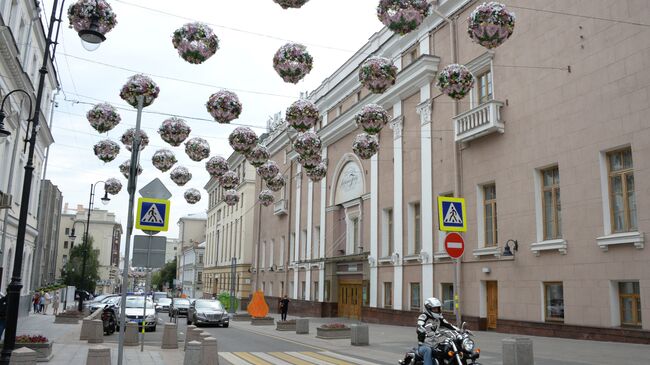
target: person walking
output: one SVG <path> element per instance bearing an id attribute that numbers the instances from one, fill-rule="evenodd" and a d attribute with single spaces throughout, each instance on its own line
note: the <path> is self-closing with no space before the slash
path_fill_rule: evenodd
<path id="1" fill-rule="evenodd" d="M 47 314 L 48 308 L 51 303 L 52 297 L 50 293 L 48 292 L 46 292 L 45 295 L 45 301 L 44 314 Z"/>
<path id="2" fill-rule="evenodd" d="M 56 315 L 58 314 L 59 302 L 60 300 L 59 295 L 57 290 L 54 295 L 52 299 L 53 314 Z"/>
<path id="3" fill-rule="evenodd" d="M 45 310 L 44 312 L 45 307 L 45 303 L 46 301 L 45 296 L 43 292 L 41 292 L 39 296 L 39 313 L 45 315 Z"/>
<path id="4" fill-rule="evenodd" d="M 290 300 L 288 298 L 286 294 L 285 294 L 280 302 L 281 314 L 281 319 L 282 321 L 286 321 L 287 319 L 288 308 Z"/>
<path id="5" fill-rule="evenodd" d="M 40 296 L 38 292 L 35 292 L 33 298 L 33 304 L 34 314 L 39 313 Z"/>

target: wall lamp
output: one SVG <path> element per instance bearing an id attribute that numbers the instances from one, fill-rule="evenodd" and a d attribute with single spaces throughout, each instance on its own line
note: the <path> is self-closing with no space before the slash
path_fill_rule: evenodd
<path id="1" fill-rule="evenodd" d="M 502 256 L 514 256 L 513 251 L 514 250 L 515 252 L 518 251 L 518 242 L 519 241 L 511 239 L 507 240 L 504 246 L 504 248 Z M 510 244 L 510 243 L 512 243 L 512 248 Z"/>

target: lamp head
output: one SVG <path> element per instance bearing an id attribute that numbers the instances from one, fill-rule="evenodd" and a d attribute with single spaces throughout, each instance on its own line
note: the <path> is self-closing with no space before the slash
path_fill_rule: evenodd
<path id="1" fill-rule="evenodd" d="M 6 116 L 4 112 L 5 111 L 0 110 L 0 139 L 8 137 L 11 133 L 7 130 L 4 128 L 4 124 L 3 122 Z"/>
<path id="2" fill-rule="evenodd" d="M 88 51 L 94 51 L 99 48 L 102 42 L 106 40 L 104 35 L 98 31 L 98 27 L 97 20 L 93 19 L 91 24 L 88 29 L 84 29 L 78 32 L 83 47 Z"/>
<path id="3" fill-rule="evenodd" d="M 75 230 L 73 227 L 68 237 L 73 241 L 76 239 Z"/>
<path id="4" fill-rule="evenodd" d="M 110 202 L 110 198 L 108 197 L 108 193 L 106 190 L 105 193 L 104 197 L 101 198 L 102 203 L 105 205 L 106 205 Z"/>

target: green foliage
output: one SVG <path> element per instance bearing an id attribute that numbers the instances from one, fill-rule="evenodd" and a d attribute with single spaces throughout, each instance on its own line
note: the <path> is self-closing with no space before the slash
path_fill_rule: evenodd
<path id="1" fill-rule="evenodd" d="M 223 304 L 226 310 L 230 311 L 230 301 L 231 297 L 230 296 L 230 292 L 224 291 L 219 294 L 217 299 Z M 239 304 L 239 300 L 235 297 L 233 299 L 234 311 L 238 310 Z"/>
<path id="2" fill-rule="evenodd" d="M 62 274 L 63 282 L 67 285 L 74 286 L 78 289 L 87 291 L 91 293 L 95 293 L 96 282 L 99 278 L 99 259 L 98 261 L 99 251 L 93 249 L 93 238 L 91 235 L 88 240 L 88 244 L 83 243 L 80 245 L 76 245 L 71 249 L 69 261 L 62 270 Z M 85 277 L 82 277 L 83 256 L 87 251 L 87 257 L 85 271 Z"/>
<path id="3" fill-rule="evenodd" d="M 170 262 L 165 264 L 160 270 L 152 274 L 152 284 L 157 290 L 161 291 L 163 290 L 163 286 L 166 282 L 170 289 L 173 287 L 173 280 L 176 279 L 176 274 L 177 264 L 176 258 Z"/>

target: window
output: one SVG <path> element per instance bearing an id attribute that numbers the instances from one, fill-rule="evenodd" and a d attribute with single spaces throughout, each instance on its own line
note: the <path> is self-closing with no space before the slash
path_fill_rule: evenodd
<path id="1" fill-rule="evenodd" d="M 316 226 L 313 231 L 312 246 L 312 258 L 319 258 L 320 256 L 320 244 L 319 246 L 320 240 L 320 226 Z"/>
<path id="2" fill-rule="evenodd" d="M 67 255 L 63 255 L 63 266 L 67 265 L 68 260 L 68 256 Z"/>
<path id="3" fill-rule="evenodd" d="M 70 230 L 69 226 L 68 228 L 67 226 L 65 229 L 65 235 L 68 236 L 69 236 Z"/>
<path id="4" fill-rule="evenodd" d="M 410 309 L 413 310 L 419 310 L 420 308 L 421 303 L 420 294 L 420 283 L 410 283 L 410 300 L 411 298 Z"/>
<path id="5" fill-rule="evenodd" d="M 613 233 L 627 232 L 637 230 L 637 223 L 636 206 L 634 184 L 633 165 L 631 149 L 626 147 L 626 149 L 607 153 L 609 180 L 610 208 L 612 230 Z"/>
<path id="6" fill-rule="evenodd" d="M 307 282 L 303 281 L 301 283 L 301 299 L 304 300 L 306 299 L 306 283 Z"/>
<path id="7" fill-rule="evenodd" d="M 559 282 L 553 282 L 549 283 L 544 283 L 544 292 L 545 314 L 545 321 L 557 321 L 564 322 L 564 311 L 563 288 L 563 283 Z"/>
<path id="8" fill-rule="evenodd" d="M 493 92 L 492 87 L 492 76 L 489 70 L 477 76 L 477 89 L 478 103 L 482 104 L 488 101 L 492 100 L 492 96 Z"/>
<path id="9" fill-rule="evenodd" d="M 199 257 L 198 262 L 199 264 L 203 264 L 204 255 L 202 254 L 200 254 Z"/>
<path id="10" fill-rule="evenodd" d="M 409 254 L 419 254 L 421 250 L 421 220 L 420 203 L 417 202 L 409 204 L 409 212 L 411 223 L 410 229 L 409 250 Z"/>
<path id="11" fill-rule="evenodd" d="M 286 294 L 284 288 L 284 281 L 281 281 L 280 284 L 280 293 L 281 295 L 285 295 Z"/>
<path id="12" fill-rule="evenodd" d="M 393 212 L 392 208 L 388 208 L 383 210 L 383 231 L 382 229 L 383 237 L 382 241 L 383 245 L 383 256 L 390 256 L 394 251 L 394 243 L 393 220 Z"/>
<path id="13" fill-rule="evenodd" d="M 352 237 L 351 238 L 351 247 L 348 253 L 349 254 L 353 254 L 360 251 L 358 251 L 361 245 L 360 246 L 359 227 L 359 217 L 355 217 L 351 219 L 351 223 L 352 227 L 351 232 Z"/>
<path id="14" fill-rule="evenodd" d="M 324 301 L 327 302 L 330 300 L 331 281 L 330 280 L 326 280 L 325 282 L 324 289 Z"/>
<path id="15" fill-rule="evenodd" d="M 484 185 L 483 188 L 484 221 L 485 237 L 485 247 L 496 246 L 498 241 L 497 222 L 497 212 L 496 191 L 495 184 Z"/>
<path id="16" fill-rule="evenodd" d="M 295 260 L 295 248 L 294 250 L 295 244 L 295 233 L 291 233 L 289 245 L 289 252 L 290 262 L 296 261 Z"/>
<path id="17" fill-rule="evenodd" d="M 454 312 L 454 300 L 453 283 L 441 283 L 441 292 L 442 310 L 446 312 Z"/>
<path id="18" fill-rule="evenodd" d="M 384 308 L 392 308 L 392 282 L 384 282 Z"/>
<path id="19" fill-rule="evenodd" d="M 68 241 L 64 241 L 64 249 L 67 249 L 68 247 Z"/>
<path id="20" fill-rule="evenodd" d="M 202 283 L 202 276 L 203 278 L 202 272 L 198 271 L 200 272 L 198 272 L 197 283 Z"/>
<path id="21" fill-rule="evenodd" d="M 279 257 L 280 261 L 280 266 L 284 266 L 285 264 L 285 242 L 286 244 L 285 237 L 283 236 L 281 237 L 280 246 L 280 253 Z"/>
<path id="22" fill-rule="evenodd" d="M 621 324 L 625 326 L 642 326 L 641 315 L 640 287 L 638 282 L 618 282 L 620 308 Z"/>
<path id="23" fill-rule="evenodd" d="M 304 260 L 306 257 L 307 234 L 307 230 L 305 229 L 301 231 L 299 246 L 300 256 L 300 260 Z"/>
<path id="24" fill-rule="evenodd" d="M 557 166 L 541 171 L 543 188 L 542 186 L 543 214 L 544 240 L 556 239 L 561 238 L 562 234 L 561 229 L 561 217 L 559 168 Z"/>
<path id="25" fill-rule="evenodd" d="M 318 297 L 319 285 L 318 281 L 314 281 L 313 283 L 310 300 L 318 301 Z"/>

